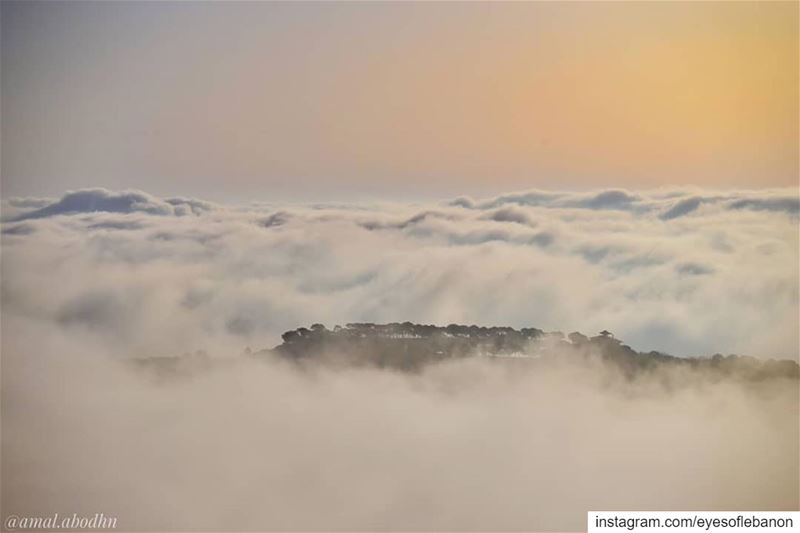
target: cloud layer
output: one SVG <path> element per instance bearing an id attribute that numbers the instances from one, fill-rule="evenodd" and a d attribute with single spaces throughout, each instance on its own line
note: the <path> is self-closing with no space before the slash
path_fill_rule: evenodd
<path id="1" fill-rule="evenodd" d="M 737 353 L 795 358 L 798 342 L 797 215 L 792 191 L 710 193 L 701 191 L 561 193 L 528 192 L 484 200 L 459 199 L 436 204 L 276 205 L 221 206 L 189 199 L 163 200 L 144 193 L 90 190 L 72 192 L 57 200 L 8 200 L 2 230 L 2 497 L 4 513 L 115 516 L 124 530 L 580 530 L 588 509 L 796 510 L 798 498 L 798 383 L 785 380 L 751 384 L 703 379 L 689 372 L 627 380 L 597 361 L 578 366 L 559 358 L 535 370 L 474 359 L 434 366 L 416 375 L 365 369 L 298 369 L 280 361 L 238 357 L 244 348 L 277 345 L 281 332 L 312 323 L 383 322 L 458 323 L 585 331 L 609 329 L 636 348 L 686 354 Z M 128 358 L 179 354 L 207 350 L 210 360 L 187 359 L 185 377 L 167 380 L 133 368 Z"/>
<path id="2" fill-rule="evenodd" d="M 735 191 L 669 190 L 650 193 L 616 190 L 581 193 L 530 191 L 481 200 L 463 198 L 437 204 L 275 205 L 222 206 L 187 198 L 161 199 L 142 192 L 90 189 L 71 192 L 56 200 L 13 199 L 5 203 L 3 234 L 3 313 L 43 321 L 75 334 L 92 336 L 122 353 L 160 355 L 215 346 L 264 347 L 277 343 L 280 332 L 308 323 L 384 322 L 467 323 L 594 332 L 608 328 L 635 348 L 687 355 L 741 353 L 764 357 L 797 357 L 798 335 L 798 196 L 795 190 Z"/>

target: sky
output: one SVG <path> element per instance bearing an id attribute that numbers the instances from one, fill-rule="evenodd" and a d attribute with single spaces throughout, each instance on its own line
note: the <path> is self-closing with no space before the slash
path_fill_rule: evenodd
<path id="1" fill-rule="evenodd" d="M 797 186 L 798 174 L 798 4 L 794 2 L 678 3 L 468 3 L 90 2 L 2 2 L 2 195 L 59 197 L 64 191 L 98 186 L 114 189 L 141 189 L 157 195 L 189 194 L 214 200 L 315 201 L 366 198 L 439 198 L 467 194 L 483 196 L 536 187 L 580 190 L 614 187 L 645 189 L 683 185 L 722 189 Z"/>

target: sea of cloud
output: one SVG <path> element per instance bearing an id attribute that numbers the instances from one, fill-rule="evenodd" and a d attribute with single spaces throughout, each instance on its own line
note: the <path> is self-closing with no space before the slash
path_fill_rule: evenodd
<path id="1" fill-rule="evenodd" d="M 3 203 L 3 317 L 18 316 L 107 344 L 118 355 L 170 355 L 187 351 L 274 346 L 283 331 L 316 322 L 332 325 L 359 321 L 499 325 L 592 333 L 607 328 L 636 349 L 662 351 L 683 356 L 732 353 L 789 358 L 798 357 L 798 223 L 800 199 L 796 190 L 731 191 L 663 190 L 647 193 L 613 190 L 585 193 L 530 191 L 481 200 L 463 198 L 431 204 L 270 205 L 223 206 L 188 198 L 158 198 L 142 192 L 90 189 L 66 193 L 61 199 L 8 199 Z"/>
<path id="2" fill-rule="evenodd" d="M 6 199 L 2 225 L 2 514 L 28 515 L 114 514 L 123 530 L 581 530 L 587 509 L 768 510 L 800 509 L 800 400 L 797 379 L 750 384 L 685 375 L 655 375 L 630 382 L 603 365 L 560 362 L 534 369 L 475 359 L 437 365 L 417 375 L 372 369 L 299 369 L 284 361 L 240 357 L 244 348 L 277 345 L 281 332 L 318 321 L 331 326 L 353 321 L 532 326 L 547 330 L 612 331 L 635 348 L 687 355 L 737 352 L 762 357 L 798 357 L 798 195 L 794 190 L 708 192 L 696 190 L 571 193 L 532 191 L 483 200 L 463 198 L 431 204 L 219 205 L 188 198 L 158 198 L 142 192 L 93 189 L 68 193 L 59 199 Z M 205 349 L 220 366 L 164 381 L 130 365 L 128 358 L 173 355 Z"/>

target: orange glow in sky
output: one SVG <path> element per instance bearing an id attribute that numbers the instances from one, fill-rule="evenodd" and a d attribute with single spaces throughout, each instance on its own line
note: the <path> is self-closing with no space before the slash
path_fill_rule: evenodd
<path id="1" fill-rule="evenodd" d="M 13 194 L 44 193 L 85 186 L 134 187 L 160 192 L 195 190 L 212 196 L 262 194 L 300 198 L 316 190 L 320 195 L 420 191 L 436 194 L 528 188 L 652 187 L 678 185 L 729 187 L 792 186 L 798 181 L 798 3 L 791 3 L 333 3 L 160 3 L 3 5 L 3 186 Z"/>

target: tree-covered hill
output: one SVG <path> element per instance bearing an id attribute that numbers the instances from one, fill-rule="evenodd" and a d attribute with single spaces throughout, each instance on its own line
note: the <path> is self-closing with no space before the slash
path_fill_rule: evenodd
<path id="1" fill-rule="evenodd" d="M 513 360 L 532 363 L 555 359 L 598 360 L 610 363 L 629 376 L 663 367 L 682 368 L 709 372 L 722 376 L 728 375 L 758 380 L 774 377 L 800 378 L 800 366 L 793 360 L 764 360 L 746 356 L 716 354 L 710 357 L 688 358 L 676 357 L 658 352 L 637 352 L 605 330 L 593 338 L 574 331 L 567 336 L 560 332 L 545 332 L 536 328 L 486 327 L 451 324 L 445 327 L 404 322 L 387 324 L 353 323 L 328 329 L 320 323 L 288 331 L 282 335 L 283 343 L 273 349 L 256 352 L 256 356 L 274 355 L 298 362 L 321 362 L 346 365 L 365 365 L 415 371 L 430 363 L 468 357 L 482 357 L 497 360 Z"/>

